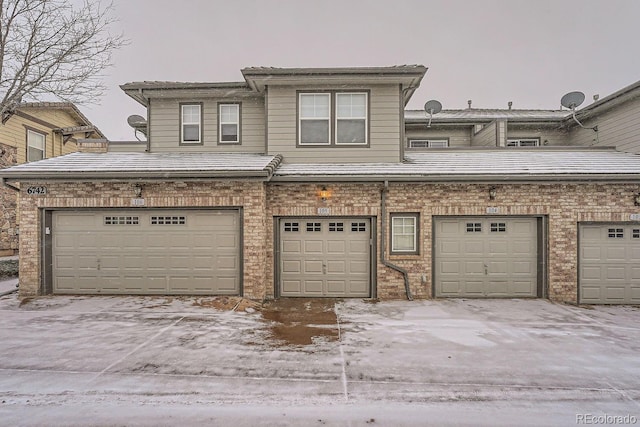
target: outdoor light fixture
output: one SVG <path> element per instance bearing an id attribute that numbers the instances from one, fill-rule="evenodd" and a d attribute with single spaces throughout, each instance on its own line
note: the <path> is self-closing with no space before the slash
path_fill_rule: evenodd
<path id="1" fill-rule="evenodd" d="M 329 190 L 324 186 L 320 189 L 319 194 L 321 200 L 326 201 L 331 195 Z"/>
<path id="2" fill-rule="evenodd" d="M 138 184 L 134 184 L 133 187 L 134 193 L 136 198 L 141 198 L 142 194 L 142 186 Z"/>
<path id="3" fill-rule="evenodd" d="M 496 187 L 490 187 L 489 192 L 489 199 L 491 200 L 495 200 L 497 193 Z"/>
<path id="4" fill-rule="evenodd" d="M 639 193 L 634 196 L 634 205 L 636 206 L 640 206 L 640 193 Z"/>

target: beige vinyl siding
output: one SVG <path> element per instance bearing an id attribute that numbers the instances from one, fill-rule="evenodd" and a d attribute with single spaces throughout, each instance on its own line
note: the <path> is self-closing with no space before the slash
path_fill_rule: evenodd
<path id="1" fill-rule="evenodd" d="M 427 129 L 425 124 L 424 129 L 407 129 L 405 133 L 406 134 L 407 146 L 409 140 L 432 139 L 448 139 L 449 143 L 449 147 L 469 147 L 471 144 L 471 131 L 469 127 L 464 127 L 449 129 L 441 129 L 433 128 Z"/>
<path id="2" fill-rule="evenodd" d="M 27 132 L 25 126 L 35 131 L 45 135 L 45 157 L 48 158 L 70 153 L 76 151 L 76 145 L 74 141 L 70 140 L 64 145 L 62 135 L 53 133 L 52 128 L 22 117 L 18 115 L 14 115 L 9 118 L 5 124 L 0 126 L 0 143 L 10 146 L 16 147 L 17 164 L 26 163 L 26 138 Z M 47 110 L 40 108 L 27 108 L 19 110 L 29 115 L 59 127 L 71 127 L 80 125 L 67 112 L 60 110 Z"/>
<path id="3" fill-rule="evenodd" d="M 285 163 L 329 163 L 334 162 L 345 163 L 368 162 L 400 162 L 401 121 L 399 116 L 401 109 L 398 85 L 374 85 L 365 87 L 328 87 L 324 86 L 302 87 L 268 87 L 268 154 L 283 154 Z M 331 90 L 346 90 L 350 91 L 369 90 L 369 147 L 331 147 L 327 146 L 311 147 L 297 147 L 297 92 L 306 90 L 312 91 Z"/>
<path id="4" fill-rule="evenodd" d="M 211 152 L 264 153 L 265 110 L 263 98 L 224 99 L 219 98 L 217 99 L 151 99 L 149 108 L 150 116 L 150 152 Z M 180 145 L 180 103 L 191 103 L 202 103 L 203 125 L 203 144 Z M 218 144 L 218 103 L 241 103 L 241 144 Z"/>
<path id="5" fill-rule="evenodd" d="M 509 124 L 507 137 L 508 139 L 517 138 L 537 138 L 540 142 L 540 146 L 564 146 L 569 145 L 566 132 L 555 129 L 547 129 L 540 127 L 535 128 L 519 126 Z"/>
<path id="6" fill-rule="evenodd" d="M 484 127 L 481 131 L 472 136 L 471 141 L 471 146 L 478 146 L 497 147 L 497 129 L 498 125 L 497 121 L 494 121 Z"/>
<path id="7" fill-rule="evenodd" d="M 568 137 L 570 145 L 589 146 L 615 146 L 618 150 L 623 151 L 640 154 L 640 98 L 636 98 L 623 103 L 604 113 L 599 115 L 594 119 L 588 119 L 581 122 L 586 127 L 598 126 L 597 141 L 596 134 L 593 130 L 580 128 L 576 126 L 569 133 Z"/>

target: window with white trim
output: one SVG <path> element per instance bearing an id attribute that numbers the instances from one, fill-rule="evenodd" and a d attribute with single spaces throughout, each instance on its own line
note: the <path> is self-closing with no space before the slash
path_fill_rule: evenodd
<path id="1" fill-rule="evenodd" d="M 538 147 L 540 144 L 540 140 L 537 138 L 507 138 L 507 147 Z"/>
<path id="2" fill-rule="evenodd" d="M 202 143 L 202 104 L 181 104 L 181 143 L 186 144 L 198 144 Z"/>
<path id="3" fill-rule="evenodd" d="M 41 160 L 45 158 L 45 147 L 46 135 L 41 133 L 30 130 L 27 130 L 27 161 L 29 162 Z"/>
<path id="4" fill-rule="evenodd" d="M 298 145 L 368 145 L 368 92 L 342 92 L 330 91 L 315 93 L 298 93 Z"/>
<path id="5" fill-rule="evenodd" d="M 408 148 L 449 148 L 449 141 L 446 139 L 410 139 L 408 144 Z"/>
<path id="6" fill-rule="evenodd" d="M 219 143 L 240 143 L 240 104 L 219 104 L 219 126 L 218 139 Z"/>
<path id="7" fill-rule="evenodd" d="M 331 95 L 328 93 L 301 93 L 299 96 L 299 144 L 330 144 Z"/>
<path id="8" fill-rule="evenodd" d="M 367 93 L 336 93 L 336 144 L 367 144 Z"/>
<path id="9" fill-rule="evenodd" d="M 417 214 L 391 214 L 391 254 L 418 254 L 419 250 L 418 245 L 418 233 L 419 227 Z"/>

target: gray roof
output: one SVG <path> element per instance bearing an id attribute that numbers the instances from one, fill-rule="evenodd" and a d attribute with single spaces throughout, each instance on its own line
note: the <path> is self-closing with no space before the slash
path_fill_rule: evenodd
<path id="1" fill-rule="evenodd" d="M 472 109 L 452 110 L 443 110 L 439 113 L 433 114 L 432 123 L 445 122 L 466 122 L 489 121 L 500 119 L 506 119 L 512 121 L 556 121 L 560 122 L 565 118 L 571 115 L 571 112 L 567 110 L 538 110 L 494 109 L 482 109 L 470 108 Z M 427 120 L 428 116 L 424 110 L 405 110 L 405 121 L 410 122 L 422 122 Z"/>
<path id="2" fill-rule="evenodd" d="M 578 149 L 564 148 L 560 149 L 548 148 L 460 149 L 449 148 L 440 150 L 435 149 L 420 153 L 406 153 L 404 163 L 307 164 L 282 164 L 271 179 L 285 181 L 326 180 L 354 180 L 370 181 L 383 179 L 413 181 L 508 181 L 611 180 L 627 180 L 640 181 L 640 155 L 618 152 L 611 148 Z"/>
<path id="3" fill-rule="evenodd" d="M 270 177 L 283 157 L 276 155 L 209 153 L 135 153 L 129 152 L 83 153 L 78 152 L 62 156 L 46 159 L 37 162 L 27 163 L 0 170 L 0 177 L 6 179 L 80 179 L 87 178 L 106 179 L 149 178 L 153 179 L 174 178 L 181 178 Z"/>

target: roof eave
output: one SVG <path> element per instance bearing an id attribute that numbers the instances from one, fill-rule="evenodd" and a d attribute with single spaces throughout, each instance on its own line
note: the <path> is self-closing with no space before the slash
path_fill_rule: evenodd
<path id="1" fill-rule="evenodd" d="M 321 181 L 330 182 L 356 181 L 361 182 L 378 182 L 383 181 L 406 182 L 430 182 L 441 183 L 454 182 L 477 183 L 510 183 L 514 182 L 525 183 L 589 182 L 598 181 L 598 182 L 633 183 L 640 183 L 640 173 L 635 174 L 505 174 L 501 175 L 491 174 L 481 174 L 473 175 L 463 174 L 453 175 L 403 174 L 388 174 L 368 175 L 364 174 L 342 175 L 274 175 L 271 180 L 275 182 L 317 182 Z"/>

